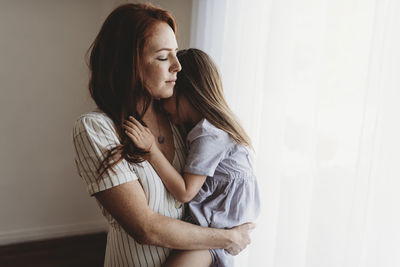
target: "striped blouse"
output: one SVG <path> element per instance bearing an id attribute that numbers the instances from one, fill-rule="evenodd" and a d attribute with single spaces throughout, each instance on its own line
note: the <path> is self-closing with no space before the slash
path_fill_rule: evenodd
<path id="1" fill-rule="evenodd" d="M 100 163 L 104 158 L 106 151 L 119 143 L 112 121 L 105 113 L 95 111 L 81 116 L 76 122 L 73 129 L 73 141 L 75 153 L 75 162 L 79 174 L 86 183 L 89 194 L 92 195 L 96 193 L 130 181 L 138 179 L 143 188 L 150 208 L 157 213 L 174 218 L 181 219 L 184 211 L 184 205 L 174 199 L 164 186 L 161 180 L 150 164 L 146 161 L 138 164 L 131 164 L 123 159 L 115 168 L 115 173 L 108 171 L 96 182 L 96 171 Z M 107 242 L 104 266 L 161 266 L 170 253 L 170 249 L 159 247 L 146 245 L 142 245 L 136 242 L 98 202 L 101 210 L 109 224 L 109 231 L 107 237 Z M 184 165 L 184 144 L 178 130 L 171 124 L 173 135 L 175 152 L 173 161 L 173 165 L 180 173 Z"/>

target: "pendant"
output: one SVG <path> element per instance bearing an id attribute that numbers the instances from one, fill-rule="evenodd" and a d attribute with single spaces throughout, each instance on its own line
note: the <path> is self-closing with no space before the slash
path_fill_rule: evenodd
<path id="1" fill-rule="evenodd" d="M 165 140 L 164 136 L 158 136 L 158 138 L 157 138 L 159 143 L 162 144 L 164 143 L 164 138 Z"/>

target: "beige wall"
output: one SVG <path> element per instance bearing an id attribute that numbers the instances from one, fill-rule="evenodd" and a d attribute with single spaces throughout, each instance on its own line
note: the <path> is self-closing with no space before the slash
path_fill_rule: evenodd
<path id="1" fill-rule="evenodd" d="M 1 122 L 0 151 L 0 213 L 0 245 L 10 243 L 105 230 L 105 224 L 94 200 L 88 196 L 84 184 L 76 173 L 72 153 L 71 131 L 73 123 L 80 114 L 91 110 L 94 106 L 87 92 L 88 73 L 84 61 L 84 54 L 98 31 L 107 14 L 117 5 L 126 1 L 96 0 L 54 0 L 2 0 L 0 4 L 0 118 Z M 186 48 L 189 43 L 191 1 L 177 0 L 175 1 L 154 1 L 154 3 L 172 11 L 180 25 L 179 45 Z"/>

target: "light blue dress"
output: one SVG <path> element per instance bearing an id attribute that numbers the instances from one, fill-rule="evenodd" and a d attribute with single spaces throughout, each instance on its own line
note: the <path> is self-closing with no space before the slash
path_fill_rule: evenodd
<path id="1" fill-rule="evenodd" d="M 240 145 L 236 142 L 225 132 L 216 127 L 204 118 L 188 133 L 187 137 L 188 155 L 184 171 L 189 173 L 207 176 L 206 180 L 199 192 L 188 205 L 190 216 L 188 220 L 199 225 L 216 228 L 230 228 L 246 222 L 254 221 L 259 214 L 260 204 L 258 185 L 256 179 L 253 169 L 251 151 L 246 146 Z M 212 266 L 227 267 L 234 266 L 233 257 L 223 249 L 217 249 L 215 250 L 210 250 L 213 260 Z"/>

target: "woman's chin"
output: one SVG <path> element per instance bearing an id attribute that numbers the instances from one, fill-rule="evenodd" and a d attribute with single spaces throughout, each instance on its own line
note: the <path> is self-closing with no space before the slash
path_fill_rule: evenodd
<path id="1" fill-rule="evenodd" d="M 173 88 L 166 90 L 161 93 L 157 98 L 164 99 L 169 98 L 173 96 Z"/>

